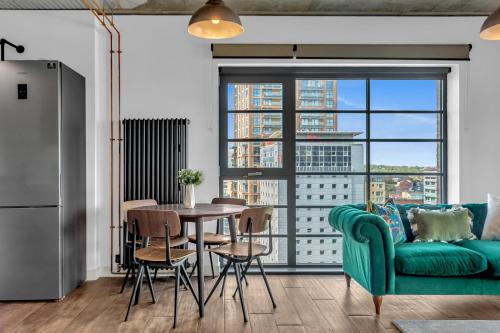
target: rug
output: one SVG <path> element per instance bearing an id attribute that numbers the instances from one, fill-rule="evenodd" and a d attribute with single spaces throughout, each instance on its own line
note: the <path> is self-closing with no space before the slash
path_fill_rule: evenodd
<path id="1" fill-rule="evenodd" d="M 496 333 L 500 332 L 500 321 L 488 320 L 397 320 L 392 322 L 402 333 L 431 333 L 435 332 L 444 333 L 472 333 L 470 332 L 479 333 Z"/>

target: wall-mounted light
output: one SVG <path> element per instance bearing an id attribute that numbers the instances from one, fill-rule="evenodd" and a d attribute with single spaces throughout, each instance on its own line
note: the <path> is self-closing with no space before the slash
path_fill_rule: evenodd
<path id="1" fill-rule="evenodd" d="M 192 35 L 200 38 L 213 39 L 220 39 L 231 38 L 241 34 L 244 30 L 239 17 L 235 12 L 225 5 L 225 3 L 221 0 L 208 0 L 207 3 L 196 11 L 191 18 L 188 27 L 188 32 Z"/>
<path id="2" fill-rule="evenodd" d="M 481 28 L 480 36 L 482 39 L 489 40 L 500 40 L 500 7 L 490 15 L 484 22 Z"/>

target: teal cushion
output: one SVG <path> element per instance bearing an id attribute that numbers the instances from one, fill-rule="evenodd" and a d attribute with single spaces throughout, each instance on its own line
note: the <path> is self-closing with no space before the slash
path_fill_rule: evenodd
<path id="1" fill-rule="evenodd" d="M 486 257 L 488 266 L 487 273 L 492 276 L 496 277 L 500 277 L 500 241 L 473 240 L 464 240 L 456 243 L 456 244 L 465 248 L 472 250 L 481 254 Z"/>
<path id="2" fill-rule="evenodd" d="M 487 203 L 482 203 L 480 204 L 463 204 L 462 207 L 469 209 L 473 215 L 473 224 L 472 231 L 479 240 L 481 238 L 487 214 L 488 208 L 488 207 Z"/>
<path id="3" fill-rule="evenodd" d="M 420 243 L 407 243 L 395 245 L 395 268 L 397 273 L 411 275 L 436 276 L 459 276 L 477 274 L 487 269 L 487 260 L 482 254 L 462 247 L 451 244 L 438 242 L 422 242 Z"/>

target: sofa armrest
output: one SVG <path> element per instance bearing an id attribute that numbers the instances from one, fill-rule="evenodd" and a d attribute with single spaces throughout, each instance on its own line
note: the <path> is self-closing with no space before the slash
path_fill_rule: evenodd
<path id="1" fill-rule="evenodd" d="M 382 295 L 394 293 L 395 278 L 394 263 L 394 247 L 391 234 L 388 226 L 381 217 L 350 206 L 339 206 L 332 209 L 329 215 L 329 224 L 343 234 L 343 267 L 345 272 L 368 290 L 373 295 Z"/>

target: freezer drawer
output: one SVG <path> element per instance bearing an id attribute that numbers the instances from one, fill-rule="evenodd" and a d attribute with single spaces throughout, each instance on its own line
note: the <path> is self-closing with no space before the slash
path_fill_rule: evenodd
<path id="1" fill-rule="evenodd" d="M 59 207 L 47 207 L 43 208 L 0 208 L 0 301 L 11 300 L 32 300 L 55 299 L 61 298 L 60 232 L 59 217 Z"/>

